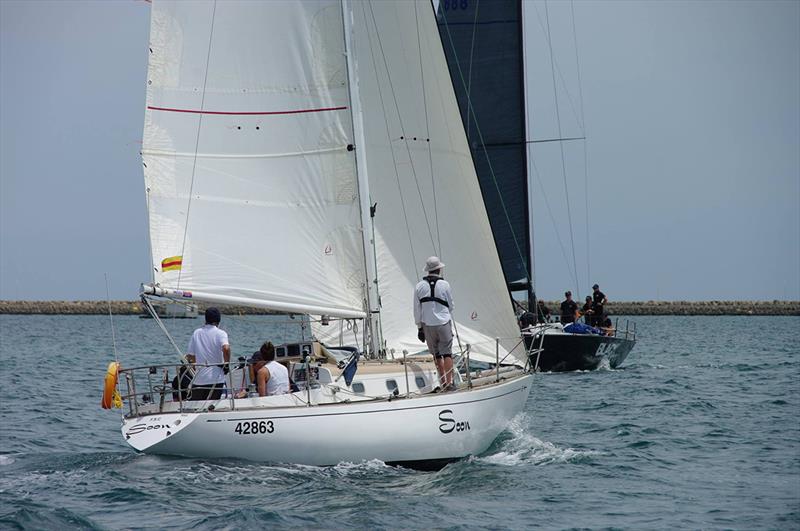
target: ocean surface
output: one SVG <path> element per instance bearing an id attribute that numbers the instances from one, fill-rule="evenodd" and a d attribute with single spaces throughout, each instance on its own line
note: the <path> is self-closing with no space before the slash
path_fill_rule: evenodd
<path id="1" fill-rule="evenodd" d="M 537 375 L 527 407 L 485 454 L 452 464 L 435 473 L 389 467 L 377 461 L 318 467 L 138 455 L 122 441 L 118 410 L 105 411 L 99 408 L 103 374 L 115 355 L 108 316 L 0 316 L 0 529 L 232 529 L 265 528 L 302 529 L 524 529 L 614 528 L 631 529 L 800 529 L 800 317 L 636 317 L 640 340 L 621 369 Z M 153 321 L 127 316 L 114 318 L 117 351 L 125 365 L 174 361 L 175 353 Z M 266 336 L 278 342 L 299 337 L 300 326 L 281 317 L 256 316 L 233 318 L 223 317 L 236 356 L 251 353 Z M 166 322 L 181 349 L 201 319 Z"/>

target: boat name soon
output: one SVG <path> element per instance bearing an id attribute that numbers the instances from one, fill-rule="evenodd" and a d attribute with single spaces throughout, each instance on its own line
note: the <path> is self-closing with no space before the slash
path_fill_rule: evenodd
<path id="1" fill-rule="evenodd" d="M 126 436 L 130 437 L 131 436 L 136 435 L 142 432 L 150 430 L 165 429 L 171 429 L 171 426 L 167 424 L 160 424 L 150 425 L 143 423 L 133 425 L 126 433 Z"/>
<path id="2" fill-rule="evenodd" d="M 449 409 L 444 409 L 439 414 L 439 420 L 443 422 L 439 426 L 439 430 L 445 434 L 453 432 L 454 430 L 458 432 L 470 430 L 470 426 L 468 421 L 456 421 L 452 417 L 448 417 L 448 415 L 452 415 L 453 411 Z"/>

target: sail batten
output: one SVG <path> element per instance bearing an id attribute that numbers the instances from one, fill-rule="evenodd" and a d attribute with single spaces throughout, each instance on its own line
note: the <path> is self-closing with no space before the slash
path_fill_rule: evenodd
<path id="1" fill-rule="evenodd" d="M 185 109 L 161 107 L 147 106 L 147 110 L 182 113 L 193 114 L 222 115 L 246 116 L 265 115 L 277 115 L 300 114 L 331 111 L 346 110 L 347 106 L 310 109 L 299 109 L 279 111 L 218 111 L 202 109 Z"/>
<path id="2" fill-rule="evenodd" d="M 347 146 L 336 147 L 322 148 L 313 150 L 299 151 L 283 153 L 249 153 L 245 154 L 229 153 L 210 153 L 188 152 L 174 152 L 151 149 L 142 149 L 141 155 L 151 156 L 172 157 L 213 158 L 274 158 L 285 157 L 308 156 L 339 151 L 342 152 L 347 150 Z"/>

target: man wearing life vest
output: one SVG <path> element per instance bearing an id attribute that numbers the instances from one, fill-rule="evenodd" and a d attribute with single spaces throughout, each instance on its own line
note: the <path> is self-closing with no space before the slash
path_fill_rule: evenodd
<path id="1" fill-rule="evenodd" d="M 447 390 L 454 390 L 453 379 L 452 341 L 453 337 L 451 326 L 451 312 L 454 306 L 449 283 L 441 278 L 442 269 L 446 266 L 436 256 L 432 256 L 427 259 L 424 271 L 427 275 L 416 285 L 414 295 L 414 317 L 418 330 L 418 338 L 427 344 L 429 351 L 434 357 L 442 389 Z"/>

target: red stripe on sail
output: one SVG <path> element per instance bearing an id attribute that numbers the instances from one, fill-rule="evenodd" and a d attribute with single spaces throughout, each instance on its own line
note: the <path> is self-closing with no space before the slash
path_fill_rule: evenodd
<path id="1" fill-rule="evenodd" d="M 174 261 L 170 262 L 162 263 L 162 268 L 164 268 L 176 265 L 182 265 L 182 260 L 177 260 L 179 261 Z"/>
<path id="2" fill-rule="evenodd" d="M 245 112 L 211 111 L 187 109 L 167 108 L 163 107 L 147 106 L 148 111 L 149 110 L 196 114 L 223 115 L 283 115 L 294 114 L 311 113 L 344 110 L 348 108 L 346 106 L 325 108 L 305 109 L 281 111 L 267 111 Z"/>

